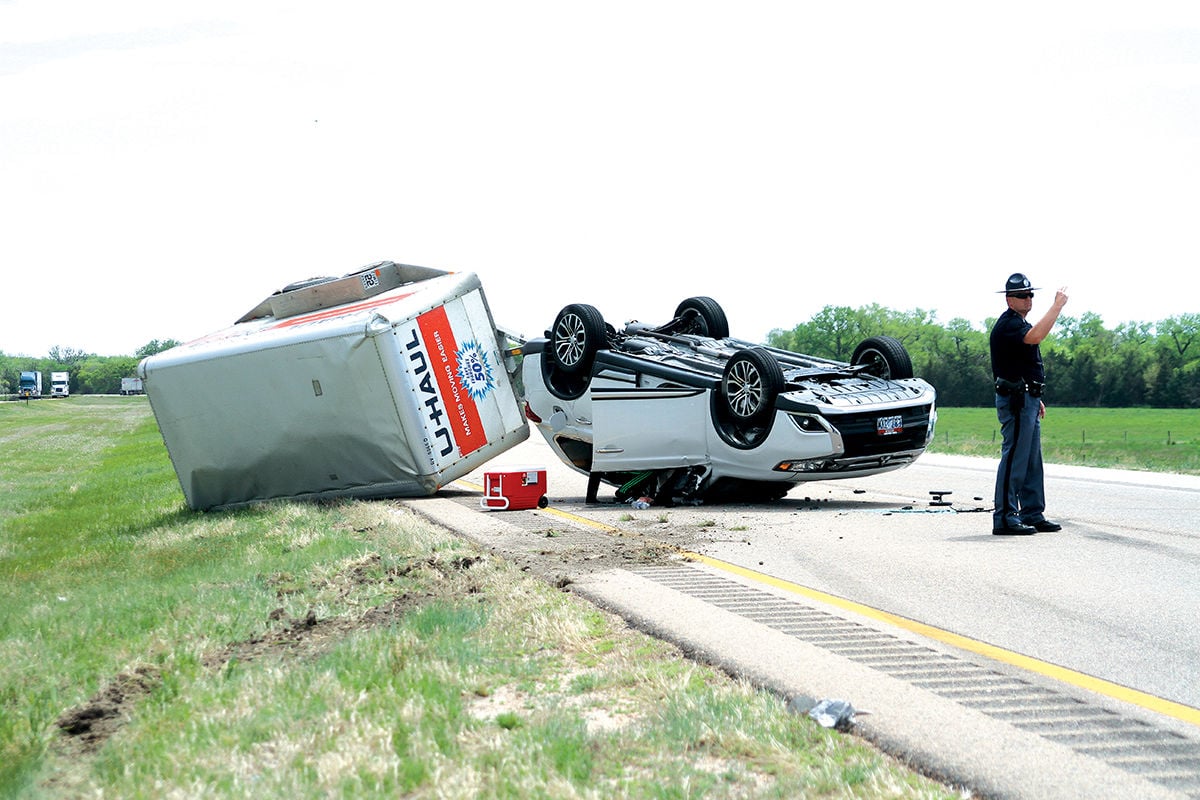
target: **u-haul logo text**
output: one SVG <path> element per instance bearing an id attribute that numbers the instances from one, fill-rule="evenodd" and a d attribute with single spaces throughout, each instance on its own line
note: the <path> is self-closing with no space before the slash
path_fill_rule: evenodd
<path id="1" fill-rule="evenodd" d="M 405 346 L 418 394 L 418 402 L 426 432 L 425 446 L 432 463 L 444 461 L 456 452 L 465 457 L 488 443 L 473 387 L 462 384 L 462 372 L 471 370 L 461 363 L 461 351 L 445 307 L 439 307 L 420 315 L 417 324 Z"/>
<path id="2" fill-rule="evenodd" d="M 427 421 L 426 427 L 428 434 L 425 440 L 427 454 L 432 454 L 433 450 L 438 449 L 440 456 L 444 458 L 454 451 L 454 443 L 449 428 L 443 421 L 446 414 L 440 395 L 435 385 L 426 354 L 421 344 L 417 329 L 413 329 L 411 341 L 404 344 L 412 365 L 413 374 L 417 381 L 417 387 L 423 398 L 419 400 Z"/>

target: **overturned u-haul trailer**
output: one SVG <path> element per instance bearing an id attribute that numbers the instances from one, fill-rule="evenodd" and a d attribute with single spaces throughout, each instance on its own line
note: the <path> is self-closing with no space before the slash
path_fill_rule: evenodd
<path id="1" fill-rule="evenodd" d="M 228 508 L 274 498 L 395 497 L 428 495 L 527 438 L 528 428 L 512 378 L 514 366 L 502 334 L 495 326 L 478 276 L 382 262 L 337 279 L 315 279 L 288 287 L 263 301 L 229 328 L 142 360 L 138 370 L 189 507 L 196 509 Z"/>

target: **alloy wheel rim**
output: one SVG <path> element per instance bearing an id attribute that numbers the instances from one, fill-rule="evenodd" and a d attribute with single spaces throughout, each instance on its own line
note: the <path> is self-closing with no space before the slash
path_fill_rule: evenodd
<path id="1" fill-rule="evenodd" d="M 762 378 L 757 368 L 749 362 L 740 362 L 732 366 L 726 385 L 730 407 L 737 416 L 744 418 L 750 418 L 761 406 L 764 392 Z"/>
<path id="2" fill-rule="evenodd" d="M 577 314 L 567 314 L 560 321 L 555 331 L 555 353 L 560 363 L 568 366 L 572 366 L 578 363 L 582 357 L 584 349 L 585 332 L 582 319 Z"/>

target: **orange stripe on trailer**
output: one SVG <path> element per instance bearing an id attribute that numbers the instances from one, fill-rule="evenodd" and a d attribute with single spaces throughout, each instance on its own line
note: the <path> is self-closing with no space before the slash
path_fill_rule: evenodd
<path id="1" fill-rule="evenodd" d="M 462 388 L 458 373 L 458 346 L 444 306 L 419 315 L 417 322 L 443 400 L 447 407 L 449 421 L 461 454 L 465 456 L 487 444 L 487 439 L 477 405 L 469 393 Z"/>

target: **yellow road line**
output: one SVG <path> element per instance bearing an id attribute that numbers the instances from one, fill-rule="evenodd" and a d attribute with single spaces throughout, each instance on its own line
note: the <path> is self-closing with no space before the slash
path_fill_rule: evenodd
<path id="1" fill-rule="evenodd" d="M 1042 675 L 1196 725 L 1200 725 L 1200 709 L 1195 708 L 1146 693 L 964 636 L 787 581 L 733 564 L 699 554 L 688 554 L 693 558 L 712 567 L 893 625 L 937 641 Z"/>
<path id="2" fill-rule="evenodd" d="M 871 618 L 955 647 L 1013 666 L 1196 725 L 1200 726 L 1200 709 L 1162 698 L 948 631 L 727 562 L 697 553 L 680 551 L 683 556 L 723 571 Z M 612 534 L 627 534 L 623 529 L 554 508 L 546 508 L 539 511 Z M 460 481 L 464 485 L 483 491 L 481 487 Z"/>

